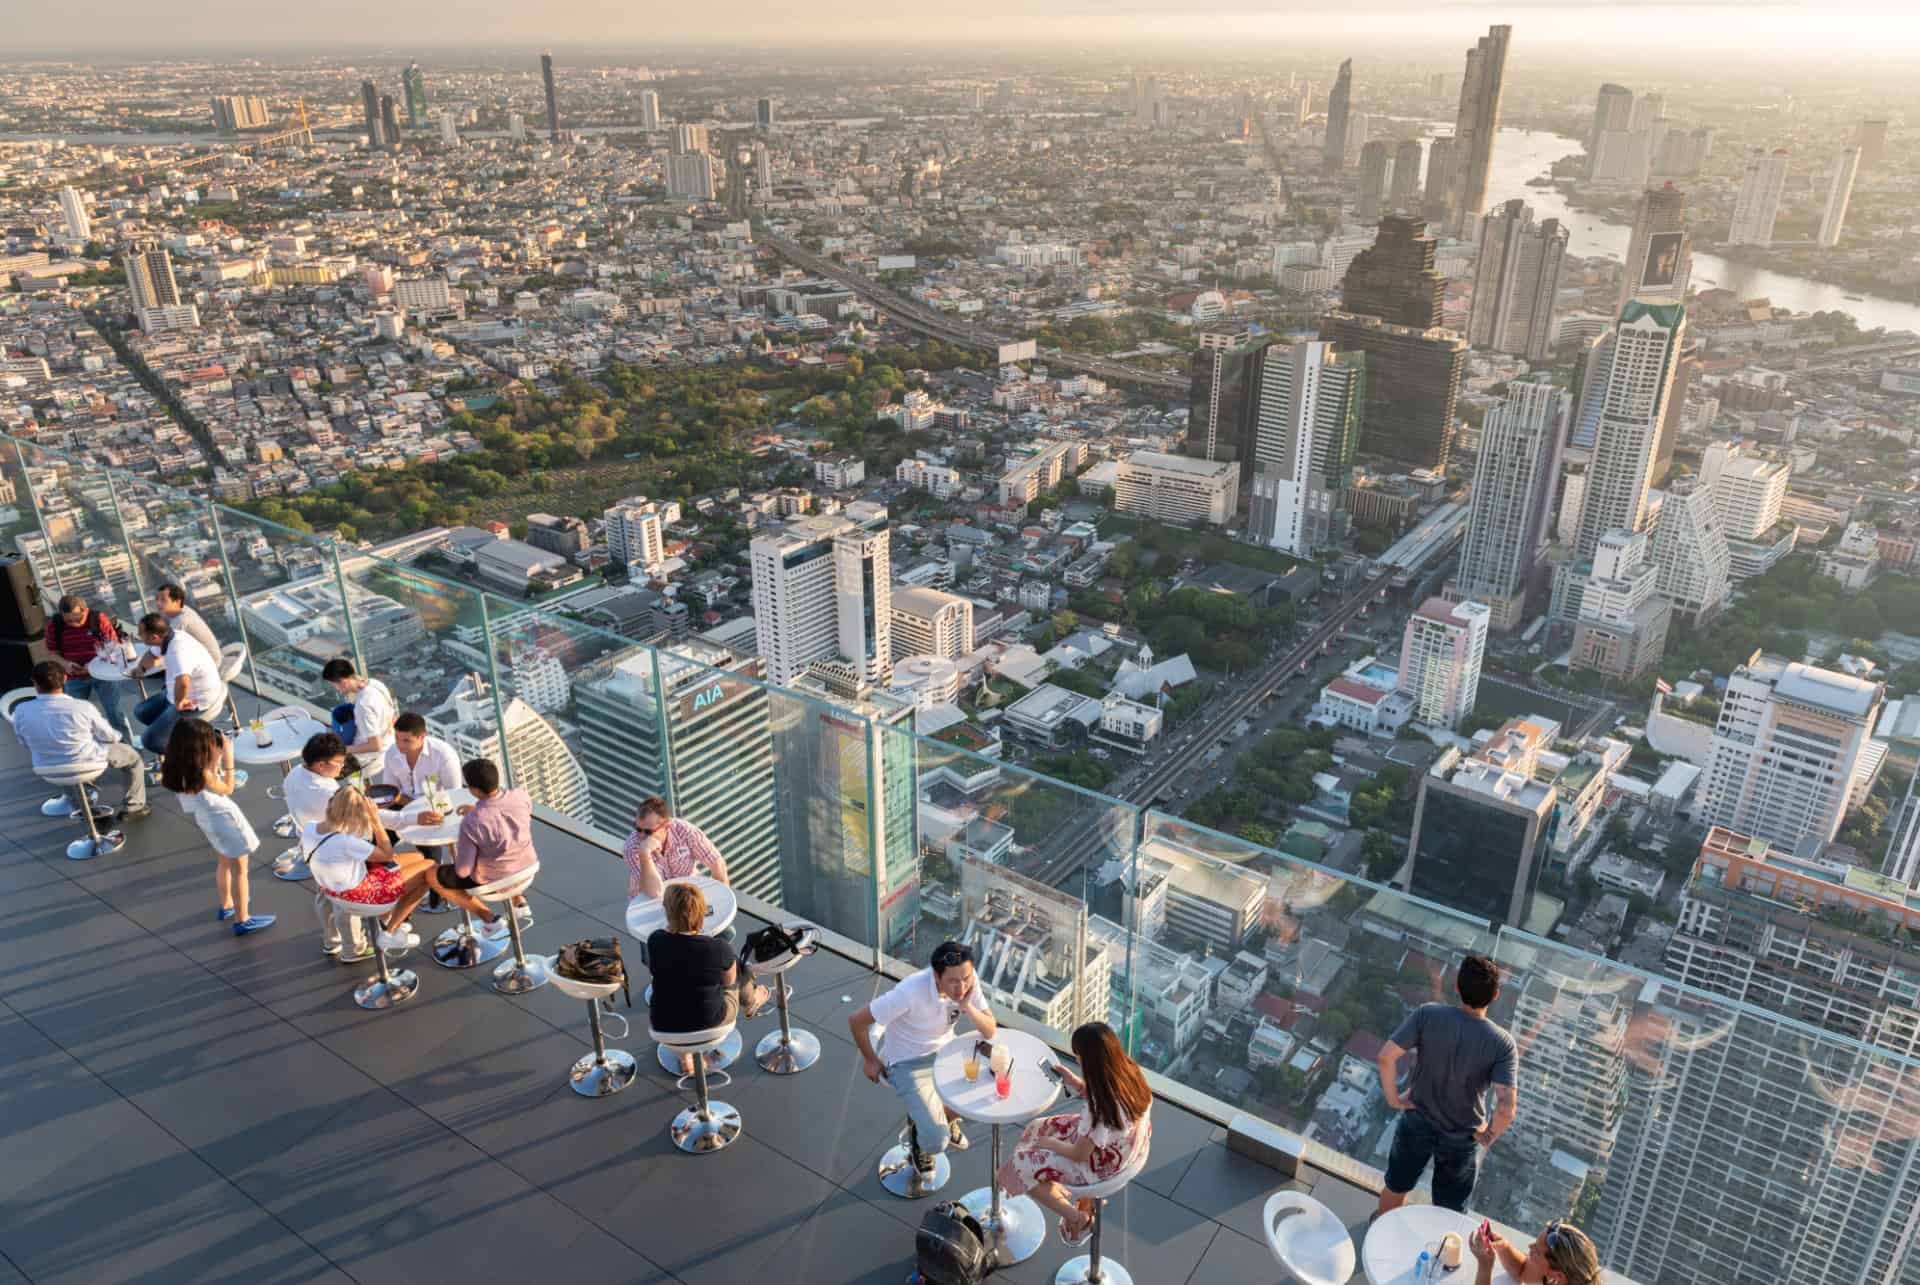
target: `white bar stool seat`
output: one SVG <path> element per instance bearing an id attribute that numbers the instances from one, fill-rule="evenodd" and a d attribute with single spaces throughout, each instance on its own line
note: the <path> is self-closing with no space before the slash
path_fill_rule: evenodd
<path id="1" fill-rule="evenodd" d="M 1346 1228 L 1329 1208 L 1304 1193 L 1287 1191 L 1274 1194 L 1264 1205 L 1262 1222 L 1269 1249 L 1289 1281 L 1299 1285 L 1347 1285 L 1358 1269 L 1358 1256 Z"/>
<path id="2" fill-rule="evenodd" d="M 413 997 L 418 990 L 418 976 L 410 970 L 390 971 L 385 950 L 379 947 L 376 926 L 374 952 L 377 970 L 375 975 L 359 984 L 353 992 L 354 1001 L 362 1008 L 373 1010 L 386 1009 Z M 362 903 L 346 900 L 328 890 L 326 894 L 338 913 L 360 918 L 374 918 L 388 914 L 398 905 L 397 901 L 382 903 Z"/>
<path id="3" fill-rule="evenodd" d="M 602 1025 L 602 1004 L 623 987 L 620 981 L 598 983 L 569 978 L 555 970 L 555 956 L 542 956 L 541 961 L 547 977 L 556 990 L 572 998 L 584 1000 L 588 1007 L 594 1051 L 576 1061 L 569 1070 L 570 1085 L 577 1094 L 590 1098 L 608 1096 L 627 1088 L 637 1075 L 637 1062 L 626 1050 L 606 1048 Z M 622 1038 L 626 1036 L 625 1015 L 608 1013 L 623 1022 Z"/>
<path id="4" fill-rule="evenodd" d="M 1075 1199 L 1091 1199 L 1095 1201 L 1089 1253 L 1070 1260 L 1060 1268 L 1054 1278 L 1055 1285 L 1133 1285 L 1131 1276 L 1121 1264 L 1102 1260 L 1103 1211 L 1108 1199 L 1122 1190 L 1143 1170 L 1150 1154 L 1149 1140 L 1119 1173 L 1101 1182 L 1079 1187 L 1061 1184 Z"/>
<path id="5" fill-rule="evenodd" d="M 125 836 L 120 830 L 99 831 L 98 820 L 112 820 L 112 810 L 95 806 L 90 786 L 107 770 L 108 763 L 103 759 L 97 762 L 86 762 L 33 768 L 35 775 L 46 781 L 72 790 L 78 800 L 69 814 L 83 817 L 89 834 L 87 838 L 74 840 L 65 848 L 69 860 L 87 860 L 117 851 L 124 846 Z"/>

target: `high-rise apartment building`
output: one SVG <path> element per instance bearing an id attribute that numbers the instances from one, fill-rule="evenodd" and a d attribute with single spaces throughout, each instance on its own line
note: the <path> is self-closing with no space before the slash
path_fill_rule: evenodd
<path id="1" fill-rule="evenodd" d="M 671 131 L 670 149 L 672 154 L 694 154 L 707 155 L 710 151 L 710 137 L 708 127 L 700 124 L 675 124 Z"/>
<path id="2" fill-rule="evenodd" d="M 899 585 L 893 587 L 890 598 L 892 660 L 897 664 L 908 656 L 930 655 L 955 660 L 973 651 L 974 616 L 973 603 L 966 597 L 931 588 Z"/>
<path id="3" fill-rule="evenodd" d="M 726 856 L 731 884 L 778 905 L 782 891 L 770 696 L 759 680 L 759 662 L 697 638 L 677 643 L 673 651 L 624 651 L 575 675 L 573 687 L 580 750 L 605 827 L 621 828 L 633 817 L 641 800 L 654 794 L 670 800 L 675 812 L 701 826 Z"/>
<path id="4" fill-rule="evenodd" d="M 1511 199 L 1482 219 L 1468 337 L 1473 346 L 1521 356 L 1535 363 L 1547 360 L 1554 340 L 1553 304 L 1560 285 L 1569 232 L 1554 218 L 1534 225 L 1532 209 L 1521 199 Z"/>
<path id="5" fill-rule="evenodd" d="M 662 119 L 658 92 L 653 90 L 644 90 L 639 93 L 640 127 L 643 131 L 653 132 L 662 129 Z"/>
<path id="6" fill-rule="evenodd" d="M 1647 129 L 1610 130 L 1600 134 L 1597 146 L 1590 157 L 1590 178 L 1593 182 L 1643 187 L 1651 176 L 1655 157 L 1653 135 Z"/>
<path id="7" fill-rule="evenodd" d="M 883 685 L 891 669 L 891 585 L 888 523 L 885 507 L 858 501 L 841 514 L 799 518 L 778 531 L 756 536 L 751 545 L 752 586 L 758 650 L 768 665 L 768 679 L 781 686 L 791 685 L 816 662 L 839 660 L 873 686 Z"/>
<path id="8" fill-rule="evenodd" d="M 1594 670 L 1614 678 L 1634 680 L 1651 671 L 1661 659 L 1670 626 L 1672 606 L 1659 592 L 1659 567 L 1653 562 L 1647 533 L 1613 529 L 1600 534 L 1590 561 L 1556 568 L 1554 614 L 1575 624 L 1569 660 L 1572 668 Z"/>
<path id="9" fill-rule="evenodd" d="M 425 714 L 431 728 L 450 743 L 459 761 L 485 757 L 500 765 L 510 763 L 512 783 L 528 792 L 534 801 L 590 824 L 594 816 L 589 780 L 568 744 L 553 724 L 517 695 L 497 702 L 490 684 L 475 672 L 462 678 L 440 706 Z"/>
<path id="10" fill-rule="evenodd" d="M 1607 133 L 1625 131 L 1632 129 L 1633 95 L 1631 90 L 1617 84 L 1608 83 L 1599 86 L 1592 125 L 1588 138 L 1589 177 L 1593 176 L 1595 159 L 1599 151 L 1601 138 Z"/>
<path id="11" fill-rule="evenodd" d="M 1871 762 L 1865 754 L 1884 700 L 1884 685 L 1757 652 L 1729 678 L 1714 733 L 1708 767 L 1701 781 L 1699 813 L 1704 820 L 1791 850 L 1806 842 L 1831 842 Z"/>
<path id="12" fill-rule="evenodd" d="M 649 572 L 664 563 L 664 527 L 680 520 L 678 502 L 653 502 L 642 496 L 631 497 L 604 511 L 603 526 L 610 559 L 615 566 L 625 567 L 637 563 Z"/>
<path id="13" fill-rule="evenodd" d="M 1541 732 L 1534 724 L 1511 722 L 1487 745 L 1493 756 L 1463 756 L 1458 749 L 1446 749 L 1420 780 L 1409 847 L 1407 880 L 1409 892 L 1486 920 L 1524 928 L 1530 919 L 1557 798 L 1553 787 L 1535 780 L 1526 764 L 1502 762 L 1509 742 L 1537 740 Z"/>
<path id="14" fill-rule="evenodd" d="M 439 115 L 439 124 L 440 138 L 443 145 L 451 147 L 458 146 L 460 141 L 455 114 L 451 109 L 443 109 Z"/>
<path id="15" fill-rule="evenodd" d="M 1724 536 L 1729 548 L 1731 578 L 1739 580 L 1763 574 L 1795 547 L 1796 526 L 1781 518 L 1791 471 L 1786 460 L 1767 452 L 1729 442 L 1717 442 L 1704 449 L 1699 475 L 1703 484 L 1713 487 Z"/>
<path id="16" fill-rule="evenodd" d="M 1344 501 L 1358 440 L 1368 369 L 1365 357 L 1325 342 L 1271 345 L 1262 350 L 1252 447 L 1249 536 L 1257 541 L 1301 557 L 1309 557 L 1346 537 L 1350 524 Z"/>
<path id="17" fill-rule="evenodd" d="M 143 329 L 149 333 L 196 328 L 199 323 L 197 308 L 182 298 L 175 280 L 170 253 L 156 242 L 145 241 L 132 244 L 122 257 L 131 303 Z"/>
<path id="18" fill-rule="evenodd" d="M 83 197 L 70 185 L 62 187 L 59 198 L 62 215 L 68 237 L 77 241 L 87 241 L 91 234 L 91 223 L 86 211 Z"/>
<path id="19" fill-rule="evenodd" d="M 1370 140 L 1360 148 L 1359 189 L 1355 216 L 1362 225 L 1371 225 L 1379 220 L 1387 189 L 1392 158 L 1388 143 L 1383 140 Z"/>
<path id="20" fill-rule="evenodd" d="M 1410 216 L 1419 215 L 1422 197 L 1421 181 L 1424 146 L 1419 138 L 1402 139 L 1395 148 L 1392 164 L 1392 176 L 1387 206 L 1395 213 Z"/>
<path id="21" fill-rule="evenodd" d="M 1203 330 L 1191 366 L 1188 429 L 1182 452 L 1197 459 L 1242 461 L 1248 458 L 1257 405 L 1262 352 L 1272 341 L 1271 336 L 1254 337 L 1250 331 L 1220 328 Z M 1241 483 L 1250 481 L 1251 467 L 1242 470 Z"/>
<path id="22" fill-rule="evenodd" d="M 773 180 L 771 154 L 765 142 L 755 141 L 752 151 L 754 182 L 760 193 L 760 199 L 765 199 L 767 193 L 771 191 Z"/>
<path id="23" fill-rule="evenodd" d="M 1453 182 L 1450 194 L 1450 231 L 1455 235 L 1466 235 L 1469 217 L 1478 215 L 1485 207 L 1494 144 L 1498 129 L 1506 60 L 1512 27 L 1494 24 L 1466 55 L 1465 69 L 1454 134 L 1456 149 Z"/>
<path id="24" fill-rule="evenodd" d="M 381 95 L 380 100 L 380 115 L 383 139 L 387 150 L 396 150 L 400 144 L 401 132 L 398 118 L 396 101 L 392 95 Z"/>
<path id="25" fill-rule="evenodd" d="M 553 59 L 550 52 L 543 52 L 540 59 L 550 143 L 558 143 L 560 139 L 560 132 Z"/>
<path id="26" fill-rule="evenodd" d="M 1347 59 L 1340 64 L 1334 85 L 1329 94 L 1326 131 L 1323 146 L 1323 168 L 1326 173 L 1336 174 L 1344 170 L 1350 120 L 1352 81 L 1352 59 Z"/>
<path id="27" fill-rule="evenodd" d="M 1489 629 L 1507 633 L 1524 623 L 1529 599 L 1540 587 L 1542 559 L 1552 535 L 1549 521 L 1572 399 L 1568 393 L 1543 380 L 1510 382 L 1505 398 L 1489 409 L 1481 430 L 1478 462 L 1474 474 L 1468 528 L 1462 544 L 1457 574 L 1443 592 L 1448 602 L 1473 601 L 1484 603 L 1490 609 Z"/>
<path id="28" fill-rule="evenodd" d="M 406 67 L 403 73 L 403 89 L 406 105 L 409 128 L 421 128 L 427 120 L 428 102 L 424 73 L 416 61 Z"/>
<path id="29" fill-rule="evenodd" d="M 1486 604 L 1475 602 L 1450 603 L 1438 596 L 1426 600 L 1410 617 L 1404 631 L 1397 688 L 1415 701 L 1415 716 L 1420 722 L 1457 730 L 1471 714 L 1476 701 L 1491 614 Z"/>
<path id="30" fill-rule="evenodd" d="M 252 95 L 218 95 L 211 99 L 212 116 L 217 129 L 226 133 L 265 127 L 271 123 L 271 115 L 263 98 Z"/>
<path id="31" fill-rule="evenodd" d="M 712 158 L 705 151 L 671 153 L 667 158 L 664 183 L 669 197 L 699 201 L 712 201 L 716 195 Z"/>
<path id="32" fill-rule="evenodd" d="M 370 79 L 363 79 L 360 92 L 367 145 L 371 150 L 384 147 L 387 141 L 380 113 L 380 97 L 375 82 Z"/>
<path id="33" fill-rule="evenodd" d="M 1591 559 L 1602 536 L 1609 531 L 1639 532 L 1646 529 L 1648 491 L 1656 442 L 1672 389 L 1676 362 L 1686 330 L 1685 312 L 1678 304 L 1649 304 L 1633 301 L 1625 307 L 1611 337 L 1604 379 L 1591 379 L 1582 396 L 1596 398 L 1595 439 L 1575 553 L 1577 558 Z"/>
<path id="34" fill-rule="evenodd" d="M 774 123 L 774 108 L 773 99 L 763 97 L 756 100 L 756 127 L 763 132 L 771 129 Z"/>
<path id="35" fill-rule="evenodd" d="M 1769 245 L 1772 240 L 1786 179 L 1789 155 L 1785 149 L 1765 150 L 1756 148 L 1747 166 L 1733 208 L 1727 242 L 1731 245 Z"/>
<path id="36" fill-rule="evenodd" d="M 1435 137 L 1428 146 L 1426 157 L 1426 173 L 1421 214 L 1426 223 L 1439 226 L 1447 219 L 1449 195 L 1452 187 L 1457 152 L 1456 141 L 1451 135 Z"/>
<path id="37" fill-rule="evenodd" d="M 1889 122 L 1884 119 L 1863 119 L 1857 127 L 1854 142 L 1861 150 L 1860 165 L 1861 169 L 1871 169 L 1877 166 L 1884 154 Z"/>
<path id="38" fill-rule="evenodd" d="M 1714 489 L 1697 478 L 1682 478 L 1667 488 L 1651 540 L 1651 555 L 1657 569 L 1657 589 L 1677 613 L 1686 615 L 1697 625 L 1718 612 L 1727 603 L 1730 556 L 1722 530 Z"/>
<path id="39" fill-rule="evenodd" d="M 1841 150 L 1836 156 L 1828 180 L 1822 218 L 1817 236 L 1818 244 L 1823 247 L 1832 247 L 1839 244 L 1855 180 L 1861 164 L 1862 149 L 1856 145 Z"/>
<path id="40" fill-rule="evenodd" d="M 1649 302 L 1684 303 L 1690 277 L 1691 265 L 1690 239 L 1686 229 L 1686 196 L 1669 182 L 1658 188 L 1644 191 L 1637 206 L 1616 312 L 1635 298 Z"/>

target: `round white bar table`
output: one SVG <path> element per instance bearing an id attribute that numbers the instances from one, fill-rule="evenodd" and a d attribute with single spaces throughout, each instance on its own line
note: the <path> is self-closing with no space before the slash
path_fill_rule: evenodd
<path id="1" fill-rule="evenodd" d="M 1481 1218 L 1436 1206 L 1408 1204 L 1379 1217 L 1366 1232 L 1361 1251 L 1362 1269 L 1371 1285 L 1426 1285 L 1427 1280 L 1452 1285 L 1470 1285 L 1477 1270 L 1468 1239 L 1479 1227 Z M 1429 1279 L 1418 1276 L 1416 1269 L 1422 1251 L 1432 1252 L 1446 1232 L 1454 1232 L 1462 1238 L 1462 1266 L 1450 1271 L 1437 1268 Z M 1495 1285 L 1515 1285 L 1513 1280 L 1496 1259 L 1492 1279 Z"/>
<path id="2" fill-rule="evenodd" d="M 312 736 L 330 730 L 312 717 L 269 719 L 263 725 L 268 734 L 268 743 L 262 747 L 258 742 L 249 723 L 233 740 L 235 762 L 255 765 L 279 765 L 283 781 L 293 762 L 300 758 L 305 745 Z M 297 843 L 281 853 L 273 862 L 272 872 L 276 878 L 289 881 L 303 881 L 310 876 L 300 847 Z M 295 821 L 289 812 L 277 819 L 273 826 L 275 833 L 285 837 L 293 837 Z"/>
<path id="3" fill-rule="evenodd" d="M 1027 1195 L 1005 1198 L 996 1181 L 1002 1159 L 1002 1126 L 1020 1126 L 1047 1111 L 1058 1099 L 1062 1089 L 1040 1069 L 1043 1062 L 1053 1061 L 1053 1053 L 1044 1042 L 1029 1034 L 1001 1027 L 992 1042 L 1011 1053 L 1009 1097 L 999 1099 L 988 1058 L 982 1053 L 978 1079 L 970 1083 L 965 1079 L 963 1062 L 979 1037 L 971 1031 L 956 1036 L 936 1056 L 933 1069 L 935 1091 L 950 1114 L 991 1127 L 990 1172 L 988 1186 L 968 1192 L 959 1201 L 981 1224 L 991 1238 L 997 1263 L 1004 1265 L 1021 1262 L 1033 1256 L 1045 1239 L 1046 1225 L 1044 1211 Z"/>
<path id="4" fill-rule="evenodd" d="M 737 897 L 731 888 L 706 874 L 697 873 L 689 878 L 664 881 L 668 884 L 689 882 L 700 889 L 708 906 L 701 930 L 708 936 L 716 936 L 732 925 L 738 913 Z M 642 895 L 631 899 L 626 914 L 627 932 L 644 947 L 652 933 L 667 927 L 663 900 Z M 724 1070 L 737 1059 L 742 1049 L 742 1040 L 737 1029 L 725 1042 L 705 1054 L 708 1071 Z M 663 1046 L 657 1046 L 657 1058 L 663 1070 L 680 1075 L 679 1053 L 671 1053 Z M 645 999 L 650 1005 L 653 991 L 651 982 L 645 991 Z"/>

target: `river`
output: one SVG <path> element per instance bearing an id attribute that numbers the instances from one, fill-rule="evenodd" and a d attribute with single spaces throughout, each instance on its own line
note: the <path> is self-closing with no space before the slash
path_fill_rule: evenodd
<path id="1" fill-rule="evenodd" d="M 1569 253 L 1582 256 L 1609 256 L 1624 262 L 1631 232 L 1628 225 L 1604 221 L 1594 214 L 1571 208 L 1558 189 L 1526 186 L 1526 180 L 1548 174 L 1553 162 L 1584 147 L 1578 140 L 1543 131 L 1501 130 L 1497 136 L 1487 195 L 1488 208 L 1519 196 L 1527 201 L 1538 219 L 1559 218 L 1569 229 Z M 1838 310 L 1852 314 L 1861 328 L 1920 331 L 1920 306 L 1860 291 L 1697 252 L 1693 255 L 1691 283 L 1696 290 L 1715 286 L 1733 291 L 1742 298 L 1768 298 L 1774 306 L 1805 312 Z"/>

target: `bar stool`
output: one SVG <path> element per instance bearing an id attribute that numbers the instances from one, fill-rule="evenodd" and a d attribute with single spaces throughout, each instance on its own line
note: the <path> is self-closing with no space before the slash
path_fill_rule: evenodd
<path id="1" fill-rule="evenodd" d="M 632 1055 L 623 1050 L 606 1048 L 602 1026 L 602 1004 L 622 987 L 621 981 L 597 983 L 567 977 L 555 970 L 555 956 L 542 956 L 541 960 L 550 981 L 562 994 L 587 1002 L 594 1051 L 580 1058 L 570 1067 L 569 1080 L 574 1091 L 584 1097 L 605 1097 L 627 1088 L 637 1075 L 637 1064 Z M 623 1029 L 619 1038 L 626 1038 L 627 1030 L 625 1014 L 607 1013 L 622 1020 Z"/>
<path id="2" fill-rule="evenodd" d="M 528 957 L 525 953 L 518 917 L 513 910 L 512 899 L 522 894 L 531 886 L 540 868 L 537 861 L 527 869 L 470 890 L 472 896 L 484 902 L 503 906 L 509 929 L 513 958 L 497 967 L 492 978 L 492 988 L 500 993 L 511 995 L 525 994 L 545 984 L 549 977 L 544 957 Z M 436 938 L 436 958 L 440 942 Z"/>
<path id="3" fill-rule="evenodd" d="M 741 1135 L 743 1127 L 739 1111 L 727 1103 L 710 1100 L 708 1069 L 704 1053 L 720 1044 L 736 1028 L 733 1021 L 723 1026 L 690 1033 L 668 1033 L 649 1028 L 649 1033 L 664 1050 L 671 1050 L 676 1054 L 692 1054 L 695 1068 L 693 1076 L 697 1085 L 697 1104 L 676 1114 L 668 1134 L 676 1147 L 689 1154 L 704 1154 L 723 1149 Z M 727 1084 L 731 1078 L 724 1072 L 717 1072 Z"/>
<path id="4" fill-rule="evenodd" d="M 913 1125 L 910 1115 L 900 1130 L 896 1144 L 883 1153 L 877 1168 L 877 1177 L 884 1189 L 898 1199 L 917 1200 L 941 1191 L 951 1179 L 951 1164 L 945 1152 L 935 1154 L 932 1174 L 923 1175 L 913 1163 L 911 1142 Z M 884 1065 L 884 1026 L 876 1022 L 870 1036 L 877 1056 L 881 1056 Z"/>
<path id="5" fill-rule="evenodd" d="M 74 818 L 82 814 L 71 792 L 63 791 L 43 802 L 40 808 L 42 815 L 53 818 Z M 13 722 L 16 710 L 20 705 L 37 697 L 37 690 L 31 686 L 13 689 L 0 696 L 0 714 L 10 726 Z M 97 792 L 89 789 L 89 797 L 97 802 Z"/>
<path id="6" fill-rule="evenodd" d="M 227 694 L 227 710 L 234 730 L 237 734 L 242 727 L 232 686 L 247 662 L 248 651 L 245 643 L 237 641 L 222 646 L 217 660 L 219 674 Z"/>
<path id="7" fill-rule="evenodd" d="M 1336 1215 L 1322 1203 L 1300 1192 L 1280 1192 L 1269 1198 L 1264 1207 L 1262 1221 L 1269 1249 L 1281 1268 L 1296 1285 L 1346 1285 L 1358 1269 L 1357 1254 L 1349 1234 Z"/>
<path id="8" fill-rule="evenodd" d="M 495 960 L 508 949 L 509 941 L 484 936 L 476 927 L 471 912 L 463 910 L 463 922 L 438 934 L 432 943 L 432 955 L 437 963 L 448 969 L 470 969 Z"/>
<path id="9" fill-rule="evenodd" d="M 378 945 L 377 930 L 375 925 L 374 951 L 377 973 L 354 988 L 353 996 L 356 1004 L 365 1009 L 378 1010 L 391 1007 L 413 997 L 418 988 L 418 976 L 411 970 L 390 971 L 385 950 Z M 399 902 L 371 904 L 346 900 L 331 892 L 326 892 L 337 913 L 358 918 L 375 918 L 391 912 Z"/>
<path id="10" fill-rule="evenodd" d="M 71 789 L 79 800 L 68 814 L 85 818 L 89 837 L 72 841 L 66 848 L 67 859 L 79 861 L 114 852 L 124 846 L 124 833 L 111 829 L 102 835 L 96 822 L 114 818 L 113 810 L 93 804 L 94 794 L 90 787 L 108 768 L 104 759 L 97 762 L 65 764 L 34 768 L 35 774 L 45 781 Z"/>
<path id="11" fill-rule="evenodd" d="M 810 927 L 802 930 L 800 944 L 789 952 L 769 960 L 750 963 L 749 968 L 756 978 L 771 977 L 779 1021 L 778 1029 L 767 1034 L 756 1046 L 755 1058 L 764 1071 L 781 1075 L 796 1074 L 812 1066 L 819 1058 L 821 1049 L 818 1037 L 807 1030 L 794 1031 L 790 1025 L 789 1002 L 791 992 L 784 975 L 817 949 L 816 932 Z"/>
<path id="12" fill-rule="evenodd" d="M 1080 1187 L 1061 1184 L 1075 1199 L 1091 1199 L 1095 1201 L 1089 1253 L 1070 1260 L 1059 1269 L 1054 1278 L 1055 1285 L 1132 1285 L 1132 1278 L 1122 1265 L 1102 1260 L 1103 1211 L 1108 1198 L 1125 1188 L 1144 1168 L 1150 1152 L 1150 1138 L 1143 1141 L 1138 1153 L 1119 1173 L 1100 1182 Z"/>

